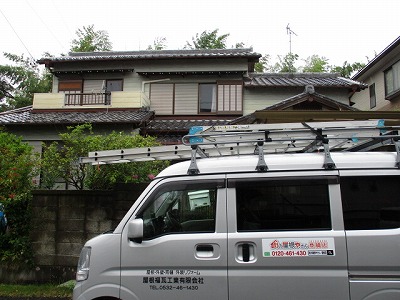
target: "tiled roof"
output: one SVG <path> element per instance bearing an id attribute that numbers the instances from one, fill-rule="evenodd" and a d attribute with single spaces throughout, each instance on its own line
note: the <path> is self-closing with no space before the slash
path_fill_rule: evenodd
<path id="1" fill-rule="evenodd" d="M 185 50 L 158 50 L 136 51 L 119 51 L 97 52 L 71 52 L 68 56 L 64 56 L 52 58 L 42 58 L 37 62 L 46 64 L 54 62 L 86 61 L 118 60 L 156 59 L 173 59 L 196 58 L 222 58 L 239 57 L 257 59 L 261 57 L 261 54 L 253 52 L 252 48 L 244 48 L 240 49 L 207 49 Z"/>
<path id="2" fill-rule="evenodd" d="M 294 96 L 275 104 L 265 108 L 262 110 L 283 110 L 296 105 L 297 104 L 308 101 L 311 96 L 312 100 L 321 104 L 322 106 L 329 107 L 332 109 L 340 111 L 344 110 L 347 111 L 359 111 L 357 109 L 345 104 L 315 92 L 311 93 L 305 91 L 305 92 Z"/>
<path id="3" fill-rule="evenodd" d="M 183 132 L 187 133 L 191 127 L 196 126 L 204 126 L 223 125 L 228 124 L 231 120 L 208 120 L 204 119 L 188 120 L 175 120 L 158 119 L 152 120 L 147 124 L 146 129 L 148 131 L 164 133 Z"/>
<path id="4" fill-rule="evenodd" d="M 302 87 L 308 85 L 312 85 L 316 87 L 330 87 L 351 88 L 356 87 L 359 89 L 365 89 L 367 85 L 356 81 L 341 77 L 336 74 L 320 73 L 267 73 L 261 74 L 253 73 L 249 75 L 249 78 L 245 82 L 245 87 Z"/>
<path id="5" fill-rule="evenodd" d="M 157 135 L 157 141 L 164 145 L 171 144 L 181 144 L 183 136 L 189 133 L 189 128 L 196 126 L 205 126 L 224 125 L 229 124 L 230 120 L 221 120 L 199 119 L 194 120 L 184 119 L 179 120 L 165 119 L 154 119 L 147 123 L 146 129 L 146 133 L 150 135 Z"/>
<path id="6" fill-rule="evenodd" d="M 86 112 L 79 111 L 63 112 L 34 112 L 32 106 L 27 106 L 27 107 L 0 113 L 0 125 L 21 124 L 67 124 L 96 123 L 138 123 L 150 119 L 154 113 L 150 111 L 108 111 Z"/>

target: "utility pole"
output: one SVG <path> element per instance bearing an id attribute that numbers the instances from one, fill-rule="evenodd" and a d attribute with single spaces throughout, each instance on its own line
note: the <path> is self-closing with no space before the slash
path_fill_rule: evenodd
<path id="1" fill-rule="evenodd" d="M 297 34 L 290 29 L 289 22 L 286 28 L 287 32 L 287 33 L 289 36 L 289 51 L 290 55 L 292 53 L 291 48 L 291 38 L 292 34 L 296 35 L 297 37 Z"/>

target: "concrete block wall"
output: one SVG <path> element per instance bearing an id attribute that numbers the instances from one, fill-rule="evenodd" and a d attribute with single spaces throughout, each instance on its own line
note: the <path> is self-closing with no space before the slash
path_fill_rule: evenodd
<path id="1" fill-rule="evenodd" d="M 35 269 L 26 272 L 19 270 L 11 277 L 9 270 L 0 270 L 0 282 L 15 281 L 24 282 L 64 282 L 75 278 L 76 267 L 81 249 L 85 242 L 89 239 L 108 230 L 115 228 L 137 198 L 148 184 L 122 184 L 117 186 L 115 190 L 105 191 L 62 191 L 58 190 L 52 191 L 42 190 L 34 191 L 32 203 L 31 238 L 34 255 Z"/>

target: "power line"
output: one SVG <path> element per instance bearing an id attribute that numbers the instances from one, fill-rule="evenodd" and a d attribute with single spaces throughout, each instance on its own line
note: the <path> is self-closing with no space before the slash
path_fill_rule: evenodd
<path id="1" fill-rule="evenodd" d="M 61 47 L 61 49 L 64 49 L 64 47 L 60 41 L 59 41 L 57 37 L 51 30 L 39 15 L 29 2 L 30 1 L 26 0 L 26 2 L 31 9 L 42 23 L 50 33 L 53 37 L 59 44 Z"/>
<path id="2" fill-rule="evenodd" d="M 5 15 L 0 8 L 0 11 L 3 16 L 7 22 L 10 26 L 13 31 L 23 46 L 30 56 L 33 61 L 35 60 L 27 47 L 18 34 L 14 28 Z"/>

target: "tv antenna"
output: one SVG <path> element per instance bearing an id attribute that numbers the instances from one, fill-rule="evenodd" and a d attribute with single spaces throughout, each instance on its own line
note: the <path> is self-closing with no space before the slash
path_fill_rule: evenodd
<path id="1" fill-rule="evenodd" d="M 293 31 L 291 29 L 289 25 L 289 24 L 288 22 L 286 29 L 287 29 L 287 33 L 289 36 L 289 43 L 290 49 L 289 53 L 291 54 L 292 53 L 291 48 L 291 38 L 292 34 L 296 35 L 297 37 L 297 34 Z"/>

